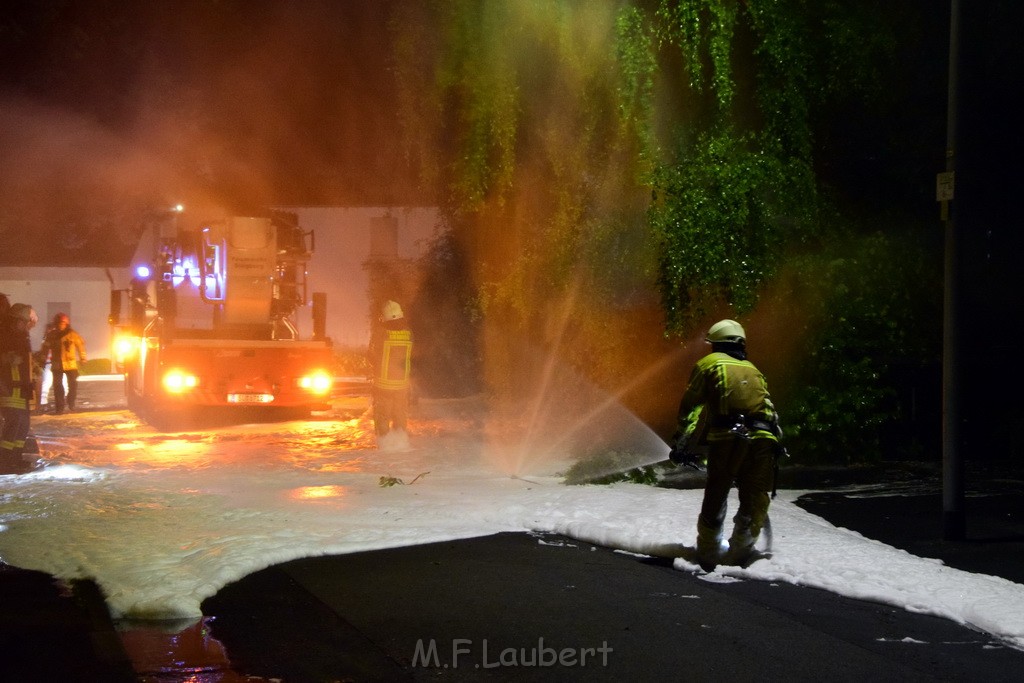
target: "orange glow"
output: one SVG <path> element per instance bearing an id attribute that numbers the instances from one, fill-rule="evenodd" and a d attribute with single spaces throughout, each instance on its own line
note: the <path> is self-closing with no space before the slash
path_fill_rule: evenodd
<path id="1" fill-rule="evenodd" d="M 309 486 L 292 489 L 289 494 L 289 498 L 296 500 L 320 500 L 330 498 L 339 498 L 347 496 L 347 487 L 336 485 L 324 485 L 322 486 Z"/>
<path id="2" fill-rule="evenodd" d="M 197 446 L 202 446 L 206 445 L 199 442 L 183 439 L 168 439 L 151 445 L 150 449 L 157 452 L 164 452 L 168 451 L 181 452 L 195 450 Z"/>
<path id="3" fill-rule="evenodd" d="M 115 338 L 113 345 L 115 358 L 118 362 L 122 362 L 136 354 L 140 344 L 140 340 L 138 337 L 126 335 L 120 335 Z"/>
<path id="4" fill-rule="evenodd" d="M 132 458 L 134 462 L 154 467 L 175 467 L 185 465 L 189 466 L 201 462 L 205 462 L 210 454 L 210 445 L 203 441 L 196 441 L 184 439 L 169 439 L 150 443 L 140 450 L 132 451 Z"/>

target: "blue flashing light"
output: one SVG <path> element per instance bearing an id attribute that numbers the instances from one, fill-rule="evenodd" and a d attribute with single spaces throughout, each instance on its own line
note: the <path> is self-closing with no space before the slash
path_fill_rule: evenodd
<path id="1" fill-rule="evenodd" d="M 151 274 L 151 270 L 149 266 L 145 265 L 138 265 L 135 272 L 137 277 L 140 279 L 145 279 L 149 278 Z"/>

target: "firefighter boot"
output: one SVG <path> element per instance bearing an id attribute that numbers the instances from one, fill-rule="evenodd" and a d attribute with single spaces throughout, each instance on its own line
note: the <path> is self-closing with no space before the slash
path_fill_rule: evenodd
<path id="1" fill-rule="evenodd" d="M 0 450 L 0 475 L 5 474 L 24 474 L 33 471 L 35 468 L 31 466 L 23 460 L 22 455 L 18 452 L 6 449 Z"/>
<path id="2" fill-rule="evenodd" d="M 721 527 L 713 527 L 706 524 L 702 518 L 698 517 L 697 529 L 698 529 L 696 545 L 698 563 L 703 570 L 707 572 L 713 571 L 719 562 L 721 551 Z"/>
<path id="3" fill-rule="evenodd" d="M 722 558 L 722 563 L 746 567 L 751 563 L 763 557 L 754 547 L 759 533 L 755 535 L 752 526 L 752 521 L 750 517 L 737 515 L 734 521 L 734 528 L 729 541 L 729 548 Z"/>
<path id="4" fill-rule="evenodd" d="M 0 450 L 0 475 L 7 474 L 13 474 L 17 473 L 15 469 L 15 460 L 12 452 L 6 449 Z"/>

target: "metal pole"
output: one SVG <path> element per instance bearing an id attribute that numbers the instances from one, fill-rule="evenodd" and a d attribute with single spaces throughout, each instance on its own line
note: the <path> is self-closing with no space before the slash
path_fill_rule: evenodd
<path id="1" fill-rule="evenodd" d="M 943 338 L 944 342 L 943 359 L 943 536 L 945 540 L 956 541 L 965 539 L 966 533 L 964 467 L 960 446 L 961 404 L 961 389 L 958 372 L 961 344 L 958 330 L 960 319 L 960 271 L 955 201 L 951 199 L 945 212 L 945 247 L 944 264 L 945 268 Z M 951 0 L 948 81 L 946 171 L 951 178 L 955 170 L 957 137 L 957 96 L 959 52 L 959 0 Z"/>

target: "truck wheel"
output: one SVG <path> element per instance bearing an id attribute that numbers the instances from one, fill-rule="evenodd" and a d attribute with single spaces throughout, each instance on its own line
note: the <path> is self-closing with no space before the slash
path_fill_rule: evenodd
<path id="1" fill-rule="evenodd" d="M 129 410 L 137 414 L 143 412 L 143 407 L 144 409 L 142 398 L 132 387 L 126 385 L 126 402 Z"/>

